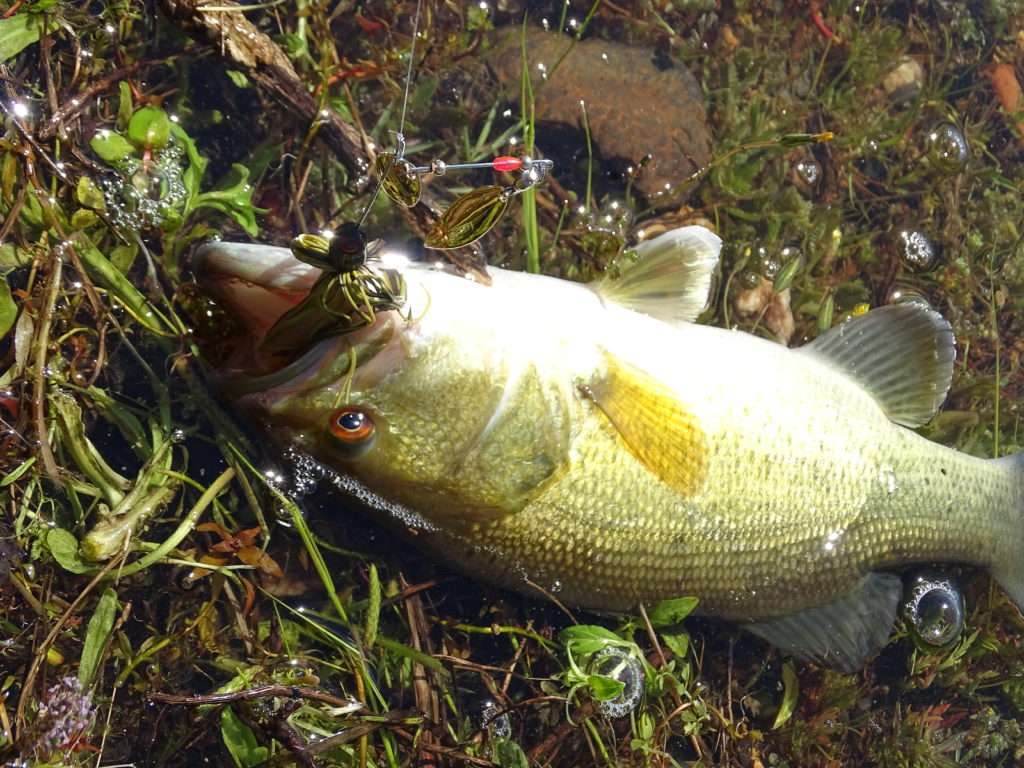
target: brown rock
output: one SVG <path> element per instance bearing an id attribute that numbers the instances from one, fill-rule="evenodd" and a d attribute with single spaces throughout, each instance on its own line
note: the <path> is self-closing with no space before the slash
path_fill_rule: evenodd
<path id="1" fill-rule="evenodd" d="M 790 292 L 789 287 L 779 293 L 774 291 L 772 282 L 761 277 L 757 286 L 751 289 L 743 290 L 735 296 L 733 306 L 737 313 L 744 318 L 758 318 L 775 336 L 778 341 L 787 345 L 795 332 L 795 323 L 790 304 Z"/>
<path id="2" fill-rule="evenodd" d="M 527 32 L 528 59 L 535 95 L 537 121 L 582 126 L 581 100 L 586 104 L 591 136 L 602 157 L 623 159 L 636 167 L 645 156 L 651 156 L 634 187 L 649 200 L 675 186 L 710 161 L 711 139 L 698 83 L 679 61 L 657 59 L 651 49 L 594 39 L 578 42 L 569 50 L 571 38 L 534 29 Z M 519 94 L 522 67 L 520 31 L 515 32 L 499 43 L 487 61 L 508 93 Z M 543 133 L 538 131 L 538 143 L 543 150 Z"/>

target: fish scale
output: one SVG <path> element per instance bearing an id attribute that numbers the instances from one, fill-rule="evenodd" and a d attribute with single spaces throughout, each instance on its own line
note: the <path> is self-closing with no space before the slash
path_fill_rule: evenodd
<path id="1" fill-rule="evenodd" d="M 702 228 L 687 226 L 637 247 L 637 261 L 591 287 L 495 269 L 488 287 L 421 263 L 397 267 L 410 291 L 405 314 L 382 311 L 366 334 L 349 336 L 357 367 L 333 345 L 317 346 L 297 363 L 302 374 L 249 379 L 239 405 L 256 414 L 278 440 L 308 452 L 369 490 L 371 503 L 441 559 L 483 580 L 534 594 L 546 590 L 565 603 L 603 611 L 631 612 L 664 599 L 696 595 L 701 612 L 737 621 L 788 651 L 851 671 L 886 642 L 901 589 L 895 572 L 917 563 L 962 563 L 989 568 L 1018 604 L 1024 601 L 1024 458 L 982 460 L 925 440 L 909 429 L 931 419 L 948 389 L 955 355 L 951 328 L 938 314 L 914 304 L 881 308 L 843 324 L 796 351 L 747 334 L 694 324 L 717 262 L 719 240 Z M 378 425 L 374 442 L 353 454 L 325 426 L 341 401 Z M 239 253 L 219 243 L 231 269 Z M 302 318 L 302 304 L 288 314 Z"/>

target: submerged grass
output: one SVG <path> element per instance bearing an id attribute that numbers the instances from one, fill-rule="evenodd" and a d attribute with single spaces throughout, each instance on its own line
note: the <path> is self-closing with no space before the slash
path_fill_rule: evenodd
<path id="1" fill-rule="evenodd" d="M 383 145 L 396 123 L 413 2 L 263 4 L 200 14 L 169 0 L 161 8 L 112 2 L 88 8 L 56 2 L 14 3 L 0 20 L 4 129 L 0 147 L 0 760 L 37 764 L 411 765 L 1012 765 L 1024 757 L 1023 620 L 987 577 L 964 572 L 969 631 L 950 649 L 926 654 L 901 629 L 878 659 L 854 677 L 795 663 L 725 625 L 688 618 L 693 602 L 673 601 L 622 621 L 576 614 L 539 595 L 535 600 L 487 589 L 439 568 L 350 512 L 309 467 L 268 453 L 218 404 L 208 367 L 231 320 L 191 288 L 184 258 L 191 244 L 222 231 L 284 242 L 297 232 L 336 226 L 365 204 L 363 126 Z M 1024 7 L 996 0 L 973 8 L 938 1 L 897 4 L 688 3 L 557 6 L 549 16 L 574 33 L 629 40 L 687 61 L 708 96 L 716 161 L 685 185 L 691 196 L 647 201 L 631 233 L 705 220 L 728 243 L 720 286 L 706 320 L 798 343 L 863 308 L 900 300 L 927 300 L 953 322 L 961 354 L 949 403 L 925 434 L 982 457 L 1020 450 L 1024 341 L 1024 138 L 1015 112 L 991 88 L 993 66 L 1020 65 Z M 521 15 L 427 1 L 407 128 L 415 151 L 509 152 L 512 138 L 545 149 L 528 69 L 523 70 L 517 117 L 506 117 L 504 95 L 475 93 L 458 67 L 485 57 L 494 25 L 517 25 Z M 509 216 L 488 240 L 488 252 L 532 270 L 583 278 L 600 271 L 621 248 L 624 232 L 574 214 L 582 197 L 602 209 L 621 197 L 598 152 L 587 151 L 587 189 L 544 188 L 521 195 L 522 228 Z M 621 717 L 608 714 L 626 686 L 596 665 L 610 652 L 644 678 L 639 706 Z M 943 123 L 954 124 L 969 146 L 966 164 L 946 165 L 928 137 Z M 258 62 L 242 57 L 206 24 L 251 21 Z M 423 222 L 379 205 L 370 219 L 374 232 L 422 231 Z M 939 254 L 926 265 L 901 251 L 900 231 L 924 231 Z"/>

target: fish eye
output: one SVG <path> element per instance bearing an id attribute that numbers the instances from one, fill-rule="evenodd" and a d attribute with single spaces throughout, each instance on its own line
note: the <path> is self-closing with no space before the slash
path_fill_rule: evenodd
<path id="1" fill-rule="evenodd" d="M 334 411 L 330 417 L 329 428 L 331 435 L 340 443 L 346 446 L 357 447 L 368 447 L 375 435 L 376 429 L 373 419 L 365 410 L 357 407 L 347 406 Z"/>

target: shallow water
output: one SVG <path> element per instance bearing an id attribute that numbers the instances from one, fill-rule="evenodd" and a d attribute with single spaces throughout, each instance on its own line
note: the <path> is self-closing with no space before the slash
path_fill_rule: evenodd
<path id="1" fill-rule="evenodd" d="M 194 243 L 215 236 L 285 244 L 298 233 L 332 229 L 361 214 L 374 192 L 363 134 L 376 150 L 394 146 L 416 2 L 257 5 L 242 14 L 165 0 L 159 8 L 117 5 L 11 7 L 0 21 L 0 52 L 7 70 L 0 199 L 0 760 L 23 764 L 103 764 L 323 765 L 1013 765 L 1024 759 L 1024 620 L 986 574 L 936 563 L 928 578 L 955 580 L 966 604 L 963 634 L 936 650 L 899 622 L 887 646 L 855 676 L 793 660 L 722 621 L 682 616 L 691 606 L 648 607 L 652 620 L 595 615 L 562 604 L 549 584 L 527 597 L 492 588 L 436 564 L 406 538 L 362 515 L 327 471 L 275 448 L 218 387 L 216 367 L 248 353 L 232 337 L 238 321 L 196 291 L 189 263 Z M 893 302 L 927 303 L 951 322 L 958 342 L 953 387 L 938 417 L 919 431 L 934 440 L 986 459 L 1020 450 L 1024 308 L 1022 57 L 1024 7 L 1018 2 L 651 3 L 501 2 L 439 4 L 425 0 L 405 126 L 409 158 L 465 162 L 526 152 L 555 161 L 550 180 L 521 197 L 476 246 L 445 253 L 456 269 L 480 273 L 488 263 L 581 281 L 600 275 L 622 248 L 676 226 L 703 223 L 726 242 L 705 322 L 798 346 L 848 318 Z M 514 181 L 480 170 L 430 179 L 421 206 L 409 212 L 378 196 L 363 228 L 392 246 L 417 247 L 438 212 L 469 188 Z M 638 704 L 617 690 L 608 649 L 629 657 L 627 692 L 645 686 Z M 213 708 L 150 696 L 249 691 Z M 522 124 L 524 27 L 536 120 Z M 140 520 L 99 527 L 111 508 Z M 108 548 L 100 565 L 82 554 Z"/>

